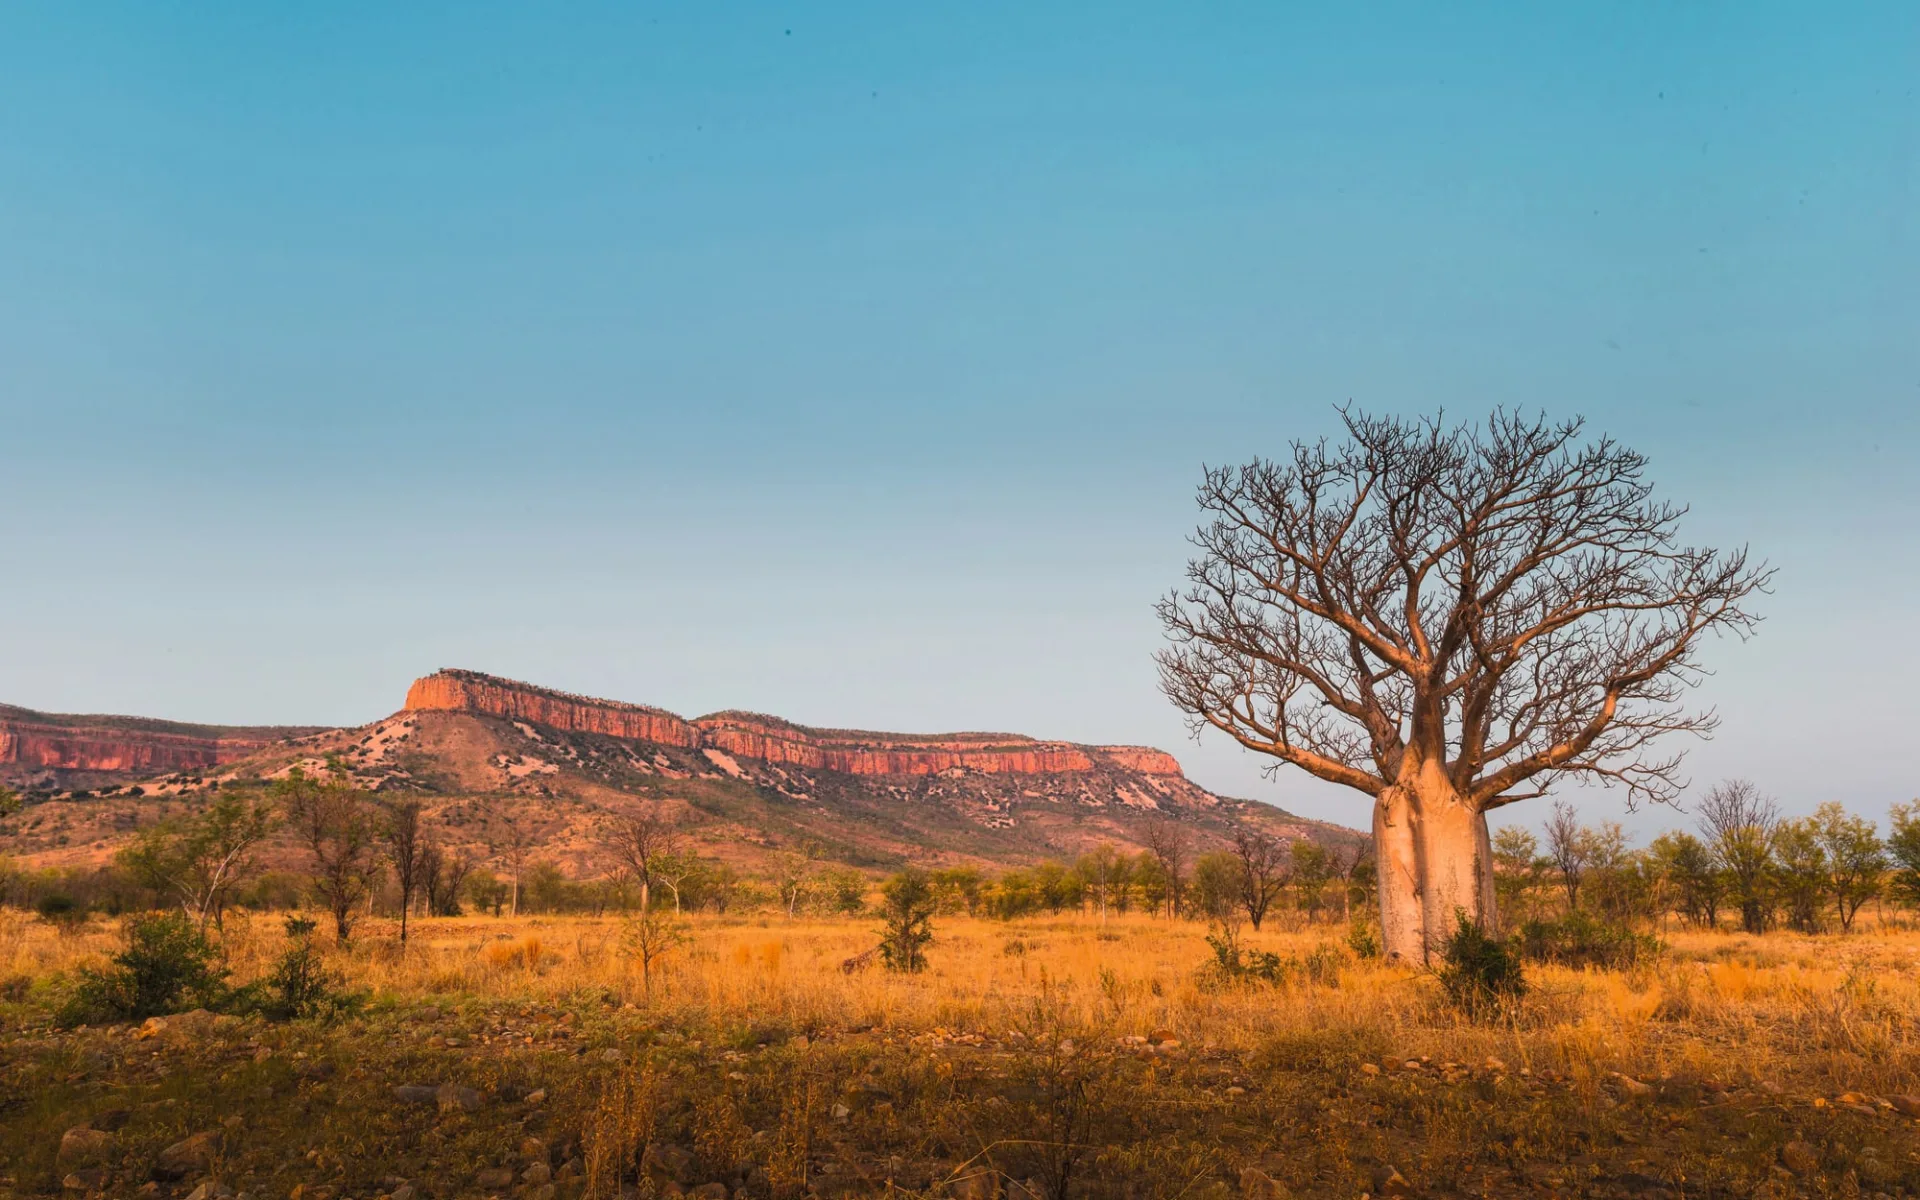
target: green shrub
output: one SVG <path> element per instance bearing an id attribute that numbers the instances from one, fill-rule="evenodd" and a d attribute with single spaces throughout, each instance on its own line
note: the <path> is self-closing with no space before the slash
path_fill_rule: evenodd
<path id="1" fill-rule="evenodd" d="M 1576 910 L 1556 921 L 1536 920 L 1527 922 L 1520 931 L 1520 946 L 1527 960 L 1567 966 L 1623 969 L 1657 956 L 1664 948 L 1657 938 Z"/>
<path id="2" fill-rule="evenodd" d="M 87 906 L 66 893 L 53 892 L 40 897 L 34 906 L 35 913 L 43 920 L 55 926 L 63 933 L 73 933 L 86 923 L 89 914 Z"/>
<path id="3" fill-rule="evenodd" d="M 1239 947 L 1237 930 L 1233 925 L 1224 923 L 1207 933 L 1206 940 L 1214 955 L 1214 962 L 1208 965 L 1213 975 L 1220 981 L 1276 985 L 1283 981 L 1293 964 L 1271 952 L 1248 950 Z"/>
<path id="4" fill-rule="evenodd" d="M 1378 929 L 1371 922 L 1356 920 L 1350 926 L 1346 940 L 1349 948 L 1361 960 L 1370 960 L 1379 958 L 1382 952 Z"/>
<path id="5" fill-rule="evenodd" d="M 1495 1014 L 1523 996 L 1528 988 L 1517 950 L 1508 942 L 1490 937 L 1462 911 L 1456 910 L 1456 930 L 1445 942 L 1439 978 L 1448 998 L 1454 1005 L 1474 1018 Z"/>
<path id="6" fill-rule="evenodd" d="M 328 1020 L 359 1006 L 361 997 L 344 992 L 345 974 L 328 968 L 311 935 L 316 923 L 298 916 L 286 918 L 286 928 L 291 942 L 268 975 L 242 991 L 239 1005 L 274 1020 L 317 1018 Z"/>
<path id="7" fill-rule="evenodd" d="M 111 959 L 107 969 L 83 968 L 60 1015 L 64 1024 L 109 1020 L 135 1020 L 182 1010 L 190 1006 L 215 1007 L 226 997 L 225 971 L 217 968 L 215 951 L 198 928 L 181 913 L 164 913 L 133 917 L 125 924 L 123 949 Z"/>
<path id="8" fill-rule="evenodd" d="M 887 880 L 882 889 L 882 939 L 879 949 L 888 970 L 912 973 L 926 968 L 925 948 L 933 941 L 931 918 L 936 908 L 929 875 L 918 869 L 909 869 Z"/>

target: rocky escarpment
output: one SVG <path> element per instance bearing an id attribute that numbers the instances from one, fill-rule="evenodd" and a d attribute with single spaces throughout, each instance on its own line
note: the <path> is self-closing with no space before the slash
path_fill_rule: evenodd
<path id="1" fill-rule="evenodd" d="M 96 776 L 133 776 L 204 770 L 248 757 L 269 746 L 318 731 L 310 727 L 242 727 L 210 726 L 119 716 L 54 714 L 0 705 L 0 778 L 25 783 L 77 783 Z"/>
<path id="2" fill-rule="evenodd" d="M 463 711 L 527 722 L 568 733 L 588 733 L 690 749 L 707 749 L 767 763 L 860 776 L 936 775 L 956 770 L 989 775 L 1061 775 L 1117 769 L 1148 775 L 1181 776 L 1181 767 L 1170 754 L 1146 747 L 1082 745 L 1000 733 L 917 735 L 810 728 L 757 713 L 723 712 L 688 720 L 661 709 L 573 695 L 469 671 L 444 670 L 413 683 L 405 706 L 412 711 Z"/>

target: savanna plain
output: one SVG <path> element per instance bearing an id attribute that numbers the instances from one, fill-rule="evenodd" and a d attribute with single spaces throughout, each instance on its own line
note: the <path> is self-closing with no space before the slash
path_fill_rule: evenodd
<path id="1" fill-rule="evenodd" d="M 1040 914 L 1009 920 L 940 915 L 920 973 L 865 966 L 880 929 L 872 915 L 699 914 L 651 924 L 591 914 L 416 919 L 402 947 L 396 922 L 368 919 L 345 946 L 277 913 L 229 912 L 217 941 L 229 986 L 283 979 L 291 957 L 326 1001 L 289 1016 L 190 1011 L 137 1023 L 66 1027 L 55 1017 L 61 987 L 127 944 L 126 917 L 59 922 L 15 910 L 0 913 L 4 1182 L 7 1193 L 325 1198 L 702 1196 L 1229 1197 L 1432 1195 L 1900 1196 L 1920 1188 L 1919 1091 L 1920 935 L 1893 913 L 1864 912 L 1850 934 L 1673 929 L 1623 969 L 1530 965 L 1526 994 L 1477 1013 L 1461 1008 L 1436 973 L 1368 958 L 1342 924 L 1272 916 L 1260 932 L 1136 912 Z"/>

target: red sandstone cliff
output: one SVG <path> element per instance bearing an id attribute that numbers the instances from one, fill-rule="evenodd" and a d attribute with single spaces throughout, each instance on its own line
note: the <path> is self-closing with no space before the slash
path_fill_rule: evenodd
<path id="1" fill-rule="evenodd" d="M 688 721 L 664 710 L 572 695 L 467 671 L 444 670 L 413 683 L 405 706 L 411 710 L 469 711 L 537 724 L 568 732 L 591 733 L 687 748 L 704 748 L 771 763 L 857 775 L 933 775 L 956 768 L 986 774 L 1067 774 L 1091 771 L 1104 764 L 1142 773 L 1178 776 L 1182 771 L 1173 756 L 1152 748 L 1121 746 L 1083 746 L 1006 734 L 961 734 L 922 736 L 808 728 L 756 714 L 727 712 Z"/>
<path id="2" fill-rule="evenodd" d="M 472 711 L 541 725 L 568 732 L 587 733 L 689 748 L 700 746 L 699 732 L 690 724 L 672 713 L 648 707 L 583 697 L 465 671 L 445 670 L 418 680 L 410 687 L 405 706 L 409 710 Z"/>
<path id="3" fill-rule="evenodd" d="M 24 709 L 0 707 L 0 767 L 37 770 L 150 774 L 207 769 L 247 757 L 282 740 L 315 732 L 312 728 L 198 726 L 134 718 L 40 713 Z"/>

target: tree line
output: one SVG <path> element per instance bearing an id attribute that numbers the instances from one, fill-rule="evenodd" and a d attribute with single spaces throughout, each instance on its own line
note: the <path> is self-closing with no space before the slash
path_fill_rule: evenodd
<path id="1" fill-rule="evenodd" d="M 1907 906 L 1920 906 L 1920 802 L 1894 806 L 1884 838 L 1875 823 L 1835 802 L 1821 803 L 1811 816 L 1784 817 L 1777 802 L 1748 780 L 1731 780 L 1717 785 L 1697 803 L 1694 828 L 1661 833 L 1643 847 L 1633 848 L 1618 821 L 1585 826 L 1566 802 L 1556 802 L 1541 836 L 1514 826 L 1494 831 L 1492 847 L 1502 910 L 1520 922 L 1552 913 L 1583 913 L 1621 925 L 1645 925 L 1672 919 L 1703 930 L 1729 926 L 1754 934 L 1785 927 L 1802 932 L 1851 931 L 1865 905 L 1885 898 Z"/>

